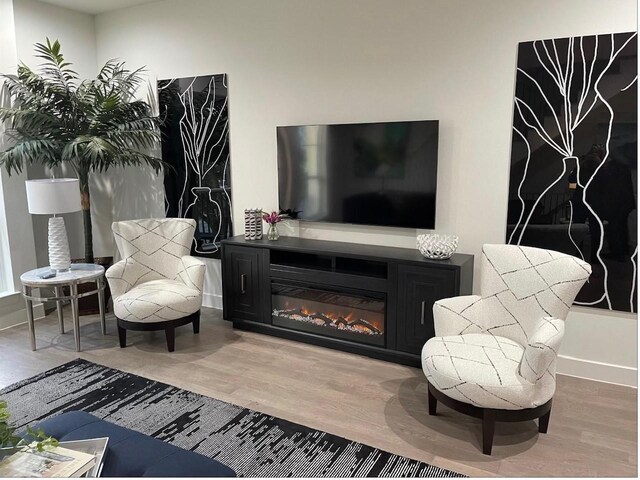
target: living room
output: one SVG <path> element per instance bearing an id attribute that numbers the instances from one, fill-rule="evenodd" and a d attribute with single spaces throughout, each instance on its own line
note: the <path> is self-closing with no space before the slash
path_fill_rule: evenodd
<path id="1" fill-rule="evenodd" d="M 158 118 L 156 147 L 147 154 L 168 163 L 157 173 L 152 162 L 89 172 L 92 260 L 105 262 L 90 279 L 100 295 L 85 296 L 72 285 L 55 285 L 55 278 L 37 277 L 52 267 L 51 218 L 63 218 L 70 260 L 87 259 L 87 216 L 74 183 L 75 210 L 56 210 L 52 196 L 39 196 L 25 181 L 79 177 L 69 163 L 52 168 L 25 158 L 21 173 L 1 168 L 0 253 L 3 294 L 0 298 L 0 400 L 6 400 L 13 423 L 21 428 L 77 410 L 219 462 L 240 476 L 464 475 L 473 476 L 637 476 L 637 124 L 636 1 L 412 0 L 159 0 L 0 0 L 0 74 L 17 75 L 20 62 L 37 71 L 43 60 L 33 46 L 56 42 L 80 80 L 95 79 L 104 63 L 115 58 L 131 71 L 144 67 L 135 96 Z M 521 267 L 510 255 L 517 245 L 567 254 L 592 275 L 555 280 L 584 288 L 564 294 L 544 284 L 565 306 L 561 347 L 547 344 L 556 370 L 553 387 L 522 409 L 474 399 L 466 412 L 441 390 L 422 349 L 425 341 L 463 333 L 445 333 L 441 324 L 470 318 L 460 306 L 455 320 L 433 310 L 435 301 L 468 296 L 490 297 L 484 281 L 492 261 L 501 277 Z M 330 135 L 375 135 L 383 129 L 396 144 L 403 127 L 429 143 L 427 158 L 409 193 L 435 195 L 435 200 L 403 209 L 402 221 L 363 201 L 340 218 L 301 186 L 323 181 L 302 167 L 301 153 Z M 156 311 L 152 329 L 137 310 L 125 319 L 114 310 L 132 279 L 118 266 L 138 237 L 162 223 L 125 223 L 176 216 L 194 223 L 180 248 L 192 259 L 169 276 L 202 285 L 182 316 L 171 314 L 173 339 Z M 347 337 L 333 317 L 333 338 L 274 318 L 276 296 L 274 277 L 308 289 L 302 297 L 323 288 L 352 300 L 360 293 L 387 314 L 384 331 L 371 317 L 366 324 L 368 342 Z M 580 225 L 576 195 L 583 196 L 589 153 L 605 166 L 609 157 L 626 162 L 633 206 L 625 211 L 623 232 L 587 209 Z M 402 148 L 326 164 L 336 180 L 331 195 L 346 197 L 349 178 L 369 186 L 368 194 L 393 189 L 411 166 L 384 165 L 373 173 L 362 171 L 412 145 L 408 139 Z M 194 114 L 192 129 L 208 120 L 195 98 L 211 100 L 211 131 L 221 136 L 213 155 L 187 152 L 182 113 Z M 206 185 L 209 203 L 220 209 L 213 242 L 203 229 L 204 210 L 195 193 L 204 186 L 185 171 L 208 172 L 206 161 L 222 153 L 215 181 Z M 447 270 L 455 281 L 438 283 L 430 300 L 412 299 L 413 279 Z M 145 252 L 148 269 L 159 272 L 173 261 L 151 248 Z M 7 124 L 0 140 L 0 153 L 15 144 Z M 499 411 L 524 413 L 520 421 L 500 421 Z M 328 450 L 337 456 L 326 462 L 304 458 Z M 280 239 L 269 241 L 270 212 L 275 220 Z M 622 197 L 626 183 L 620 181 L 605 198 Z M 624 261 L 610 260 L 622 236 Z M 296 462 L 277 453 L 289 441 Z M 542 302 L 543 317 L 562 317 Z M 518 320 L 525 307 L 504 309 Z M 574 275 L 566 265 L 549 274 Z M 242 443 L 243 433 L 252 437 L 251 450 Z M 609 146 L 599 158 L 593 144 Z M 612 101 L 611 84 L 624 96 Z M 542 169 L 546 156 L 558 167 Z M 594 126 L 590 137 L 577 124 Z M 26 283 L 24 274 L 43 268 Z M 170 295 L 160 292 L 157 302 L 167 302 Z M 533 112 L 549 108 L 541 121 Z M 574 130 L 562 123 L 573 115 Z M 541 210 L 557 212 L 543 221 Z M 534 203 L 518 193 L 535 193 Z M 481 318 L 499 316 L 489 308 Z M 346 457 L 356 450 L 355 467 Z M 568 107 L 558 100 L 564 88 Z M 405 329 L 407 317 L 418 323 Z"/>

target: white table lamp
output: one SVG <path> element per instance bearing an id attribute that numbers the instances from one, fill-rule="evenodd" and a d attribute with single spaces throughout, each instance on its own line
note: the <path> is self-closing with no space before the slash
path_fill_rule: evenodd
<path id="1" fill-rule="evenodd" d="M 79 180 L 70 178 L 30 180 L 25 181 L 29 213 L 53 215 L 48 222 L 48 249 L 50 268 L 55 271 L 64 271 L 70 269 L 71 263 L 67 234 L 63 218 L 55 215 L 79 211 L 81 209 L 80 202 Z"/>

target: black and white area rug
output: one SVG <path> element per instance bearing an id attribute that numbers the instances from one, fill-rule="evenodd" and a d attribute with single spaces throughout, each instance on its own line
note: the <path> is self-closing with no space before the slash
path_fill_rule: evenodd
<path id="1" fill-rule="evenodd" d="M 71 410 L 81 410 L 121 426 L 129 428 L 217 460 L 234 469 L 240 477 L 464 477 L 454 472 L 390 453 L 327 433 L 138 376 L 78 359 L 0 390 L 0 398 L 8 402 L 12 422 L 21 427 Z"/>

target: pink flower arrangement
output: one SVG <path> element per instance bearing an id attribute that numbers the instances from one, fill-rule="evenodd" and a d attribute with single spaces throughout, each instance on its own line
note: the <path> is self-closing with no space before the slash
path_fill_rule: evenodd
<path id="1" fill-rule="evenodd" d="M 280 214 L 275 211 L 270 212 L 272 213 L 263 213 L 262 217 L 264 221 L 270 225 L 274 225 L 282 221 L 286 216 L 287 215 Z"/>

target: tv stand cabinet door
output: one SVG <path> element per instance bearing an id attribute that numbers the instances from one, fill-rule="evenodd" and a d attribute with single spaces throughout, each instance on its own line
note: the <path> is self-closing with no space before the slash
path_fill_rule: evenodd
<path id="1" fill-rule="evenodd" d="M 229 302 L 227 313 L 230 319 L 239 320 L 261 321 L 262 311 L 261 293 L 260 289 L 262 274 L 261 263 L 264 252 L 258 248 L 232 246 L 226 245 L 224 249 L 224 260 L 225 264 L 223 280 L 224 298 Z"/>
<path id="2" fill-rule="evenodd" d="M 428 339 L 435 336 L 433 313 L 433 304 L 440 299 L 456 296 L 456 271 L 452 269 L 434 268 L 427 268 L 405 265 L 398 265 L 398 295 L 396 349 L 403 352 L 420 355 L 423 346 Z"/>

